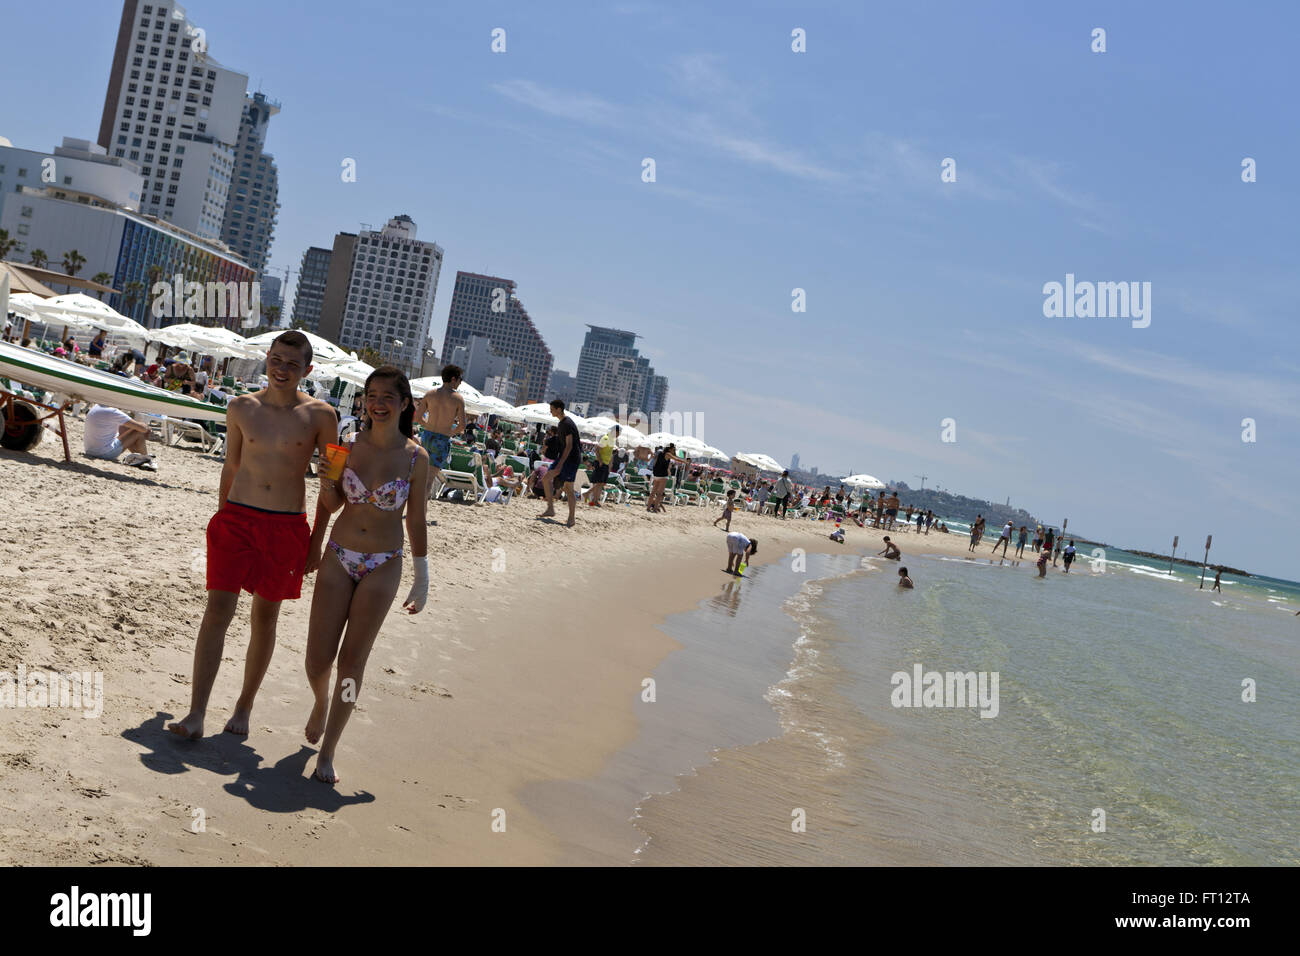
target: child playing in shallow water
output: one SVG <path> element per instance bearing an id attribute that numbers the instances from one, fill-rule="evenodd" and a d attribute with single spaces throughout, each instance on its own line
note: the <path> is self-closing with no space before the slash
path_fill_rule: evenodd
<path id="1" fill-rule="evenodd" d="M 898 587 L 906 589 L 910 589 L 914 587 L 914 585 L 908 574 L 908 569 L 905 567 L 901 567 L 898 572 L 899 580 Z"/>
<path id="2" fill-rule="evenodd" d="M 1049 549 L 1044 547 L 1041 551 L 1037 560 L 1038 575 L 1040 578 L 1046 576 L 1046 568 L 1048 559 L 1051 553 Z"/>

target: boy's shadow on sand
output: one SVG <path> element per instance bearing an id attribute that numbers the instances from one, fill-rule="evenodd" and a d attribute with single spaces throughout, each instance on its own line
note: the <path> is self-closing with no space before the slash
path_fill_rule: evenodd
<path id="1" fill-rule="evenodd" d="M 236 778 L 223 788 L 233 796 L 242 797 L 255 808 L 272 812 L 291 813 L 310 808 L 334 812 L 347 805 L 374 802 L 375 796 L 363 790 L 347 797 L 335 788 L 311 778 L 305 767 L 316 751 L 305 744 L 270 767 L 261 767 L 262 759 L 243 737 L 221 733 L 194 741 L 185 740 L 166 729 L 166 723 L 176 718 L 159 711 L 155 717 L 122 732 L 122 737 L 152 751 L 141 755 L 141 762 L 151 771 L 167 774 L 186 773 L 192 768 Z"/>

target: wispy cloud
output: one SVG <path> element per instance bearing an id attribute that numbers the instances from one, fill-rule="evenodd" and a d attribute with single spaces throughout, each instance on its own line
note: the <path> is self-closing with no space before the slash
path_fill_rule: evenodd
<path id="1" fill-rule="evenodd" d="M 1120 354 L 1112 353 L 1085 343 L 1069 342 L 1064 349 L 1079 358 L 1092 364 L 1128 376 L 1168 385 L 1184 390 L 1209 403 L 1241 411 L 1243 415 L 1266 413 L 1286 418 L 1300 418 L 1300 388 L 1295 383 L 1269 379 L 1258 373 L 1240 374 L 1226 371 L 1220 368 L 1206 368 L 1159 353 L 1135 350 Z"/>
<path id="2" fill-rule="evenodd" d="M 610 126 L 618 119 L 619 109 L 600 97 L 589 94 L 562 91 L 542 86 L 530 80 L 511 80 L 491 85 L 492 89 L 514 101 L 549 115 L 599 126 Z"/>

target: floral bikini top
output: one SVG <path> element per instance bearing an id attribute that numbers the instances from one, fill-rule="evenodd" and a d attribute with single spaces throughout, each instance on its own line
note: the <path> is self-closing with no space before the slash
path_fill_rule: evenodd
<path id="1" fill-rule="evenodd" d="M 346 467 L 342 477 L 342 486 L 347 501 L 352 504 L 370 504 L 384 511 L 399 511 L 407 501 L 410 489 L 410 470 L 406 479 L 395 479 L 373 490 L 368 490 L 351 467 Z M 418 448 L 411 456 L 410 468 L 412 471 L 418 453 Z M 352 448 L 355 444 L 355 438 L 349 443 Z"/>

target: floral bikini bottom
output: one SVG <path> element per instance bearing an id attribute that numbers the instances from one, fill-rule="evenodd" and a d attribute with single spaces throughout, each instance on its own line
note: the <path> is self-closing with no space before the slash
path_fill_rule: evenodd
<path id="1" fill-rule="evenodd" d="M 328 546 L 338 559 L 345 570 L 354 582 L 359 582 L 370 572 L 380 567 L 392 558 L 403 555 L 403 548 L 393 551 L 369 553 L 356 551 L 339 546 L 335 541 L 329 540 Z"/>

